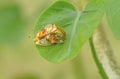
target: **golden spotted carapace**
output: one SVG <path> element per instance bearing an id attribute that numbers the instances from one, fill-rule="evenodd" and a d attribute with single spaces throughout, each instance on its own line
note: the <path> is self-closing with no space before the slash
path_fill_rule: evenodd
<path id="1" fill-rule="evenodd" d="M 66 37 L 66 32 L 60 27 L 54 24 L 49 24 L 47 25 L 36 34 L 35 39 L 35 44 L 37 45 L 46 46 L 54 44 L 63 43 L 65 41 Z"/>

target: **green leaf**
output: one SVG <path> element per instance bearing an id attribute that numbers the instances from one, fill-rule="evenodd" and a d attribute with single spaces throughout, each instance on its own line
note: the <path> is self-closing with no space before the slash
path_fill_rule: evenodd
<path id="1" fill-rule="evenodd" d="M 118 37 L 120 40 L 120 0 L 104 0 L 106 7 L 106 12 L 107 10 L 106 14 L 107 13 L 108 22 L 113 32 L 117 39 Z"/>
<path id="2" fill-rule="evenodd" d="M 56 44 L 49 46 L 42 46 L 36 45 L 37 48 L 42 56 L 49 61 L 54 62 L 61 62 L 61 61 L 75 58 L 80 52 L 81 49 L 85 42 L 87 41 L 94 31 L 96 27 L 97 27 L 101 20 L 104 12 L 104 6 L 102 1 L 100 0 L 92 0 L 88 5 L 85 10 L 86 11 L 81 12 L 77 11 L 73 5 L 68 2 L 62 1 L 57 1 L 41 14 L 39 18 L 35 28 L 34 33 L 35 34 L 42 29 L 45 25 L 50 24 L 55 24 L 62 27 L 66 32 L 67 34 L 67 38 L 64 42 L 63 44 Z"/>
<path id="3" fill-rule="evenodd" d="M 25 73 L 21 74 L 18 74 L 14 76 L 11 78 L 9 79 L 42 79 L 42 78 L 37 76 L 37 75 L 29 73 Z"/>
<path id="4" fill-rule="evenodd" d="M 0 8 L 0 44 L 9 44 L 7 43 L 12 44 L 13 44 L 17 43 L 20 38 L 21 37 L 24 26 L 23 23 L 21 16 L 21 13 L 19 7 L 15 5 L 11 5 L 5 6 L 5 5 L 1 7 Z"/>

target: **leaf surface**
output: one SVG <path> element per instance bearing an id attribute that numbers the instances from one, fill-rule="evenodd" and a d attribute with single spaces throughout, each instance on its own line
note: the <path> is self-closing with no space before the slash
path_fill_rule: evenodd
<path id="1" fill-rule="evenodd" d="M 64 60 L 71 59 L 75 58 L 80 52 L 81 49 L 85 42 L 87 41 L 94 31 L 96 27 L 97 27 L 101 20 L 104 12 L 104 7 L 103 2 L 100 1 L 102 0 L 91 0 L 87 7 L 86 7 L 85 11 L 80 11 L 82 12 L 77 11 L 74 6 L 70 3 L 65 1 L 57 1 L 41 14 L 38 20 L 35 28 L 34 33 L 35 34 L 42 29 L 45 25 L 50 24 L 55 24 L 61 27 L 66 31 L 67 35 L 67 37 L 63 44 L 56 44 L 49 46 L 42 46 L 36 45 L 37 48 L 42 56 L 49 61 L 56 62 L 60 62 Z"/>
<path id="2" fill-rule="evenodd" d="M 104 0 L 106 6 L 106 10 L 108 22 L 116 38 L 120 39 L 120 0 Z"/>

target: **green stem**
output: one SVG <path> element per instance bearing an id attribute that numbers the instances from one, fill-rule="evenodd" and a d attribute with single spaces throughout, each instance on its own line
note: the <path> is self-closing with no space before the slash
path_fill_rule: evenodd
<path id="1" fill-rule="evenodd" d="M 93 54 L 93 56 L 98 67 L 101 75 L 103 78 L 104 79 L 108 79 L 107 77 L 108 75 L 109 79 L 120 79 L 120 67 L 118 61 L 116 61 L 116 58 L 109 42 L 109 40 L 108 40 L 103 27 L 102 26 L 101 24 L 96 30 L 94 34 L 93 33 L 93 38 L 90 39 L 90 43 Z"/>
<path id="2" fill-rule="evenodd" d="M 92 36 L 89 41 L 91 49 L 93 56 L 95 62 L 99 70 L 99 72 L 101 75 L 103 79 L 109 79 L 107 75 L 104 70 L 104 68 L 103 68 L 101 63 L 100 63 L 96 53 L 95 47 L 94 46 Z"/>

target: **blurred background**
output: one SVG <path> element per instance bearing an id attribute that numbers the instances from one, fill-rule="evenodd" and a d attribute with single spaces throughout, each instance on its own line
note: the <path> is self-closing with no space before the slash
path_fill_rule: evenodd
<path id="1" fill-rule="evenodd" d="M 41 12 L 45 9 L 56 0 L 0 0 L 0 79 L 101 79 L 101 78 L 95 63 L 94 62 L 88 42 L 85 44 L 79 56 L 75 59 L 71 61 L 66 61 L 62 63 L 56 64 L 49 62 L 42 57 L 40 55 L 35 46 L 33 42 L 33 32 L 35 23 Z M 114 38 L 114 37 L 106 21 L 106 16 L 104 16 L 103 21 L 108 38 L 112 46 L 118 60 L 120 60 L 120 41 Z M 74 4 L 79 6 L 79 2 L 81 1 L 76 0 L 72 0 L 72 1 Z"/>

